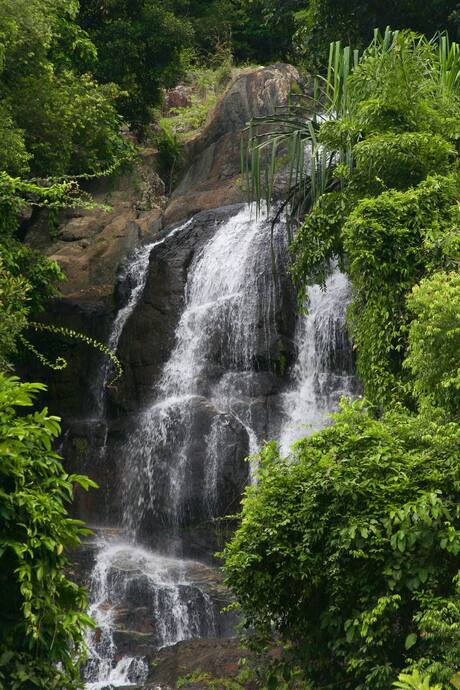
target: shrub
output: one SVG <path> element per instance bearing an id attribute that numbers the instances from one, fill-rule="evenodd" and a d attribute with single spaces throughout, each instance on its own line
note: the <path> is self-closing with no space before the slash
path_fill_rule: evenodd
<path id="1" fill-rule="evenodd" d="M 46 177 L 54 175 L 93 173 L 111 165 L 126 148 L 119 134 L 120 122 L 113 103 L 120 92 L 112 85 L 100 86 L 87 74 L 80 72 L 86 58 L 95 60 L 96 50 L 76 22 L 78 3 L 73 0 L 56 0 L 44 3 L 39 0 L 2 0 L 0 18 L 0 91 L 2 102 L 1 110 L 0 169 L 15 175 L 29 172 Z"/>
<path id="2" fill-rule="evenodd" d="M 5 268 L 2 257 L 0 259 L 0 371 L 7 369 L 9 366 L 9 358 L 16 350 L 18 337 L 27 326 L 28 308 L 28 292 L 30 287 L 26 280 L 22 277 L 15 277 Z"/>
<path id="3" fill-rule="evenodd" d="M 121 91 L 118 101 L 118 109 L 132 127 L 143 130 L 151 119 L 151 109 L 161 103 L 161 89 L 174 86 L 184 75 L 183 54 L 192 44 L 193 30 L 189 19 L 174 12 L 183 3 L 176 3 L 169 0 L 140 0 L 133 2 L 126 0 L 114 0 L 108 4 L 96 3 L 92 0 L 81 0 L 81 24 L 88 32 L 98 49 L 98 62 L 95 69 L 95 75 L 100 82 L 115 82 Z"/>
<path id="4" fill-rule="evenodd" d="M 439 272 L 429 278 L 425 278 L 421 283 L 413 288 L 408 300 L 409 310 L 413 317 L 410 327 L 408 354 L 405 365 L 413 374 L 415 395 L 420 400 L 422 407 L 431 406 L 439 407 L 451 415 L 458 417 L 460 413 L 460 275 L 456 272 L 449 273 Z"/>
<path id="5" fill-rule="evenodd" d="M 268 444 L 259 455 L 258 483 L 247 489 L 240 527 L 224 552 L 226 580 L 241 606 L 246 630 L 256 649 L 266 649 L 278 641 L 285 645 L 292 665 L 298 664 L 313 687 L 388 690 L 400 671 L 418 664 L 438 682 L 447 682 L 459 668 L 460 648 L 460 509 L 459 427 L 455 424 L 442 425 L 409 415 L 402 410 L 390 411 L 380 420 L 375 420 L 362 402 L 344 404 L 341 412 L 334 416 L 335 425 L 297 443 L 290 458 L 282 460 L 274 443 Z"/>
<path id="6" fill-rule="evenodd" d="M 378 193 L 389 188 L 402 189 L 417 185 L 430 175 L 445 175 L 449 173 L 457 156 L 455 147 L 440 136 L 427 132 L 408 132 L 396 134 L 390 131 L 383 134 L 375 134 L 358 143 L 354 147 L 355 164 L 356 168 L 355 179 L 365 194 Z"/>
<path id="7" fill-rule="evenodd" d="M 0 374 L 0 584 L 3 598 L 0 616 L 0 688 L 7 690 L 65 690 L 80 687 L 79 666 L 84 650 L 84 629 L 91 621 L 85 613 L 87 603 L 85 591 L 66 578 L 64 570 L 68 560 L 65 550 L 78 546 L 82 535 L 87 533 L 81 522 L 67 517 L 66 505 L 72 500 L 74 485 L 86 488 L 96 485 L 86 477 L 66 473 L 57 454 L 52 451 L 52 444 L 60 432 L 58 418 L 47 416 L 47 410 L 25 414 L 21 410 L 31 407 L 38 392 L 45 388 L 42 384 L 20 383 L 19 379 Z"/>
<path id="8" fill-rule="evenodd" d="M 358 369 L 366 387 L 366 394 L 379 404 L 385 404 L 394 397 L 403 395 L 404 374 L 402 364 L 407 347 L 407 337 L 410 320 L 406 305 L 406 297 L 427 271 L 443 260 L 428 238 L 434 236 L 442 243 L 442 238 L 449 235 L 452 225 L 452 213 L 456 206 L 458 193 L 456 177 L 431 177 L 418 186 L 405 192 L 391 191 L 360 201 L 343 226 L 342 233 L 348 268 L 353 285 L 353 301 L 350 312 L 351 331 L 358 354 Z"/>

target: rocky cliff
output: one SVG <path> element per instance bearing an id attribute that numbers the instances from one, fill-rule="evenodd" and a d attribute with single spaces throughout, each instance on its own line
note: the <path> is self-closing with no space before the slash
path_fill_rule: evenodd
<path id="1" fill-rule="evenodd" d="M 63 416 L 63 453 L 68 469 L 87 473 L 99 483 L 100 491 L 77 495 L 74 512 L 92 524 L 113 526 L 122 523 L 122 513 L 131 515 L 124 528 L 135 526 L 137 539 L 157 553 L 174 553 L 174 559 L 146 555 L 140 546 L 116 552 L 89 544 L 75 561 L 75 578 L 93 583 L 92 598 L 100 596 L 102 621 L 110 601 L 110 649 L 117 649 L 113 664 L 123 657 L 144 656 L 157 661 L 145 687 L 174 687 L 185 663 L 194 671 L 200 658 L 206 671 L 232 674 L 236 669 L 237 648 L 232 641 L 183 642 L 157 656 L 156 649 L 170 639 L 181 639 L 177 626 L 186 624 L 192 637 L 226 637 L 232 622 L 218 615 L 226 596 L 212 566 L 214 550 L 222 544 L 228 526 L 214 519 L 237 510 L 242 490 L 248 479 L 249 466 L 245 459 L 254 443 L 247 420 L 265 438 L 275 413 L 284 372 L 294 358 L 295 299 L 284 268 L 273 277 L 266 229 L 254 234 L 247 251 L 255 256 L 246 296 L 231 293 L 215 301 L 220 314 L 212 310 L 195 334 L 206 357 L 206 369 L 200 369 L 185 395 L 155 409 L 155 395 L 177 341 L 180 322 L 205 250 L 241 212 L 244 195 L 240 172 L 240 136 L 251 117 L 270 114 L 278 106 L 285 105 L 298 74 L 289 64 L 244 70 L 228 86 L 203 129 L 185 144 L 185 174 L 169 200 L 156 172 L 156 152 L 144 151 L 135 169 L 91 189 L 99 208 L 64 212 L 52 237 L 43 220 L 30 227 L 26 242 L 58 261 L 67 276 L 59 297 L 50 306 L 46 318 L 115 345 L 125 371 L 123 378 L 111 387 L 111 375 L 102 357 L 86 347 L 41 337 L 36 344 L 48 354 L 65 352 L 70 365 L 62 372 L 27 371 L 28 378 L 45 380 L 49 387 L 48 402 L 51 411 Z M 233 324 L 252 308 L 251 347 L 244 364 L 232 360 Z M 107 630 L 102 622 L 92 641 L 96 667 Z M 144 245 L 149 247 L 143 265 L 143 281 L 129 270 Z M 127 313 L 115 341 L 113 329 L 122 314 Z M 270 302 L 271 286 L 276 283 L 276 301 Z M 237 254 L 239 240 L 236 235 L 232 250 Z M 139 299 L 132 303 L 133 290 L 139 290 Z M 211 330 L 200 340 L 199 329 Z M 154 479 L 146 481 L 147 466 Z M 171 606 L 176 617 L 168 623 Z M 207 270 L 214 271 L 212 258 Z"/>
<path id="2" fill-rule="evenodd" d="M 68 210 L 59 217 L 56 231 L 50 234 L 45 217 L 31 226 L 25 242 L 59 262 L 67 278 L 60 288 L 62 296 L 50 304 L 46 317 L 49 321 L 77 329 L 101 340 L 106 340 L 114 314 L 123 303 L 128 286 L 122 281 L 125 262 L 136 248 L 152 239 L 156 235 L 200 212 L 243 202 L 245 197 L 240 172 L 240 136 L 251 117 L 271 114 L 276 107 L 286 104 L 293 85 L 300 77 L 291 65 L 278 65 L 244 70 L 233 79 L 213 110 L 206 125 L 185 146 L 185 174 L 169 200 L 164 195 L 164 185 L 156 173 L 156 151 L 144 151 L 134 170 L 91 187 L 94 202 L 110 209 Z M 32 366 L 27 373 L 49 385 L 48 405 L 63 417 L 65 426 L 70 419 L 77 420 L 88 417 L 88 408 L 95 404 L 91 394 L 101 359 L 92 351 L 60 341 L 56 345 L 41 337 L 37 343 L 46 351 L 65 350 L 69 361 L 69 369 L 59 373 L 48 372 Z M 129 371 L 121 388 L 131 391 L 124 402 L 121 395 L 113 395 L 121 405 L 130 405 L 136 372 L 145 363 L 155 375 L 170 343 L 174 309 L 168 306 L 167 313 L 161 314 L 161 297 L 156 295 L 153 304 L 147 305 L 143 320 L 153 317 L 158 327 L 149 327 L 158 334 L 158 341 L 147 354 L 133 332 L 130 337 L 132 350 L 128 355 Z M 170 273 L 176 273 L 170 297 L 180 303 L 184 276 L 193 248 L 188 240 L 189 247 L 178 247 Z M 142 372 L 139 389 L 151 384 Z M 167 289 L 159 276 L 148 279 L 162 285 L 163 292 Z M 126 353 L 126 336 L 120 346 Z M 132 327 L 136 330 L 144 326 L 139 322 Z M 157 265 L 161 272 L 166 266 Z"/>

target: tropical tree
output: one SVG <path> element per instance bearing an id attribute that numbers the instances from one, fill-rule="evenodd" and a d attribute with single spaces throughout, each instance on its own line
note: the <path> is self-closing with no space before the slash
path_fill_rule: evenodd
<path id="1" fill-rule="evenodd" d="M 55 0 L 45 3 L 35 0 L 0 0 L 0 94 L 3 137 L 0 142 L 0 168 L 14 175 L 28 173 L 44 176 L 98 172 L 109 167 L 122 152 L 124 146 L 119 134 L 120 120 L 113 105 L 117 92 L 113 85 L 98 86 L 87 71 L 90 64 L 94 64 L 96 57 L 95 47 L 76 22 L 78 3 L 74 0 Z"/>
<path id="2" fill-rule="evenodd" d="M 81 0 L 80 23 L 97 46 L 98 60 L 95 70 L 96 77 L 103 83 L 115 83 L 121 90 L 117 103 L 120 112 L 132 126 L 142 130 L 152 118 L 151 108 L 161 103 L 161 89 L 174 86 L 183 74 L 187 61 L 187 49 L 192 46 L 193 29 L 189 20 L 178 12 L 184 3 L 172 0 L 139 0 L 132 2 L 125 0 L 114 0 L 107 2 L 100 0 Z"/>

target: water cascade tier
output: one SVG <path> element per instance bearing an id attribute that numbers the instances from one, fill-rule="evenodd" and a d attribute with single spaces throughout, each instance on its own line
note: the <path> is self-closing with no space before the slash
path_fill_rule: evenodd
<path id="1" fill-rule="evenodd" d="M 251 478 L 251 464 L 246 460 L 267 440 L 277 437 L 285 453 L 297 438 L 325 426 L 341 395 L 353 394 L 356 386 L 351 349 L 346 337 L 345 315 L 349 297 L 348 279 L 333 267 L 324 290 L 317 285 L 309 289 L 306 315 L 298 315 L 296 296 L 289 279 L 286 232 L 281 223 L 272 229 L 270 220 L 256 215 L 250 207 L 231 207 L 198 215 L 184 225 L 176 227 L 132 257 L 123 275 L 129 287 L 127 300 L 116 316 L 108 343 L 118 349 L 127 369 L 125 389 L 103 397 L 109 371 L 100 374 L 99 414 L 105 417 L 108 432 L 104 441 L 104 459 L 111 467 L 112 524 L 117 531 L 99 531 L 90 574 L 91 612 L 98 626 L 89 636 L 90 658 L 84 673 L 89 690 L 144 682 L 147 671 L 145 660 L 157 649 L 188 639 L 232 636 L 234 619 L 219 614 L 226 596 L 211 557 L 218 543 L 220 518 L 238 511 L 243 488 Z"/>

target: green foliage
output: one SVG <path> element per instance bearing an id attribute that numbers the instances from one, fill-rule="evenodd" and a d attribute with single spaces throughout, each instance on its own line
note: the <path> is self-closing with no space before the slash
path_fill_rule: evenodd
<path id="1" fill-rule="evenodd" d="M 393 687 L 398 688 L 401 690 L 442 690 L 442 686 L 438 684 L 434 685 L 431 685 L 429 676 L 422 677 L 418 671 L 415 671 L 410 674 L 401 673 L 398 677 L 398 681 L 393 683 Z"/>
<path id="2" fill-rule="evenodd" d="M 410 325 L 408 355 L 404 365 L 412 372 L 414 380 L 414 392 L 423 407 L 430 406 L 438 407 L 457 417 L 460 413 L 460 274 L 456 272 L 447 273 L 441 272 L 423 280 L 413 289 L 408 301 L 408 306 L 413 319 Z"/>
<path id="3" fill-rule="evenodd" d="M 433 265 L 442 264 L 443 258 L 437 250 L 452 228 L 452 213 L 457 209 L 458 183 L 455 177 L 432 177 L 405 192 L 391 191 L 360 201 L 343 226 L 342 235 L 349 274 L 353 285 L 353 300 L 350 312 L 351 333 L 358 352 L 358 370 L 366 386 L 367 395 L 380 404 L 388 403 L 394 396 L 401 397 L 404 380 L 402 363 L 406 350 L 410 316 L 406 308 L 406 297 L 413 287 Z M 430 240 L 436 236 L 436 244 Z"/>
<path id="4" fill-rule="evenodd" d="M 154 138 L 156 147 L 158 151 L 158 166 L 159 174 L 165 182 L 166 190 L 170 192 L 179 179 L 183 164 L 183 143 L 173 124 L 168 118 L 164 118 L 160 121 L 158 131 Z"/>
<path id="5" fill-rule="evenodd" d="M 215 93 L 209 93 L 203 101 L 199 96 L 192 96 L 190 106 L 180 107 L 172 109 L 172 116 L 169 120 L 169 124 L 174 128 L 176 132 L 193 132 L 201 128 L 205 123 L 209 113 L 215 104 L 217 99 Z"/>
<path id="6" fill-rule="evenodd" d="M 186 49 L 192 45 L 193 31 L 190 22 L 179 11 L 182 3 L 171 0 L 141 0 L 135 3 L 124 0 L 116 0 L 108 4 L 87 0 L 81 0 L 81 23 L 96 45 L 98 52 L 98 62 L 95 69 L 95 75 L 102 83 L 113 82 L 121 89 L 118 104 L 119 111 L 133 127 L 143 130 L 151 118 L 151 109 L 161 102 L 161 89 L 174 86 L 184 74 L 184 60 Z"/>
<path id="7" fill-rule="evenodd" d="M 264 658 L 264 664 L 258 667 L 253 667 L 247 657 L 240 659 L 239 664 L 240 669 L 236 676 L 231 678 L 218 678 L 210 674 L 198 671 L 178 679 L 177 687 L 185 690 L 195 688 L 196 684 L 207 690 L 244 690 L 249 687 L 256 687 L 260 690 L 312 690 L 310 685 L 306 686 L 303 674 L 298 670 L 289 665 L 285 665 L 267 654 Z"/>
<path id="8" fill-rule="evenodd" d="M 237 0 L 227 3 L 227 15 L 232 37 L 234 50 L 237 60 L 242 61 L 258 62 L 264 64 L 279 61 L 285 61 L 290 53 L 295 25 L 295 13 L 306 6 L 304 0 Z"/>
<path id="9" fill-rule="evenodd" d="M 460 431 L 456 423 L 442 425 L 428 419 L 412 417 L 402 410 L 387 412 L 381 420 L 374 419 L 362 401 L 343 405 L 342 411 L 334 417 L 335 425 L 297 443 L 287 461 L 280 458 L 275 444 L 269 444 L 260 452 L 258 482 L 246 490 L 240 527 L 224 552 L 226 581 L 238 599 L 244 618 L 247 640 L 259 651 L 279 642 L 285 645 L 287 662 L 300 667 L 313 687 L 388 690 L 400 671 L 418 665 L 438 682 L 447 682 L 459 670 L 460 646 L 460 592 L 458 579 L 460 546 L 460 478 L 458 462 Z"/>
<path id="10" fill-rule="evenodd" d="M 460 134 L 458 123 L 460 110 L 460 62 L 457 58 L 458 45 L 441 40 L 438 47 L 411 33 L 401 33 L 388 30 L 383 37 L 376 33 L 373 42 L 362 54 L 336 43 L 330 46 L 327 76 L 317 78 L 312 96 L 294 97 L 290 105 L 271 116 L 254 119 L 249 130 L 245 161 L 250 199 L 260 204 L 262 199 L 272 202 L 276 176 L 280 166 L 280 150 L 286 153 L 289 176 L 287 198 L 297 222 L 310 209 L 321 195 L 337 188 L 337 177 L 344 184 L 361 182 L 361 194 L 377 193 L 389 185 L 404 188 L 421 180 L 429 173 L 447 171 L 456 158 L 455 144 Z M 306 152 L 311 150 L 311 164 L 306 166 Z"/>
<path id="11" fill-rule="evenodd" d="M 196 673 L 189 674 L 178 679 L 177 684 L 177 688 L 183 688 L 184 690 L 195 687 L 195 683 L 199 683 L 201 687 L 204 687 L 208 690 L 243 690 L 244 686 L 236 680 L 221 678 L 216 678 L 207 673 L 201 672 L 194 672 Z"/>
<path id="12" fill-rule="evenodd" d="M 81 67 L 95 59 L 95 50 L 87 36 L 76 23 L 78 4 L 75 0 L 54 0 L 44 3 L 37 0 L 0 0 L 0 90 L 3 138 L 0 143 L 0 168 L 12 174 L 23 174 L 29 170 L 34 174 L 43 176 L 97 172 L 111 165 L 114 159 L 122 155 L 124 144 L 118 133 L 120 122 L 114 106 L 117 91 L 112 85 L 98 86 L 88 73 L 80 72 Z"/>
<path id="13" fill-rule="evenodd" d="M 111 385 L 123 375 L 123 370 L 120 362 L 115 353 L 111 350 L 103 343 L 83 333 L 64 327 L 30 321 L 28 327 L 37 332 L 46 332 L 69 339 L 79 340 L 85 343 L 94 349 L 98 350 L 111 360 L 112 365 L 116 371 L 116 375 L 111 382 Z M 42 363 L 56 370 L 60 370 L 67 367 L 67 361 L 59 356 L 54 364 L 50 362 L 29 343 L 25 344 L 38 358 Z"/>
<path id="14" fill-rule="evenodd" d="M 27 319 L 29 310 L 28 303 L 28 294 L 30 289 L 29 285 L 23 277 L 15 277 L 5 268 L 2 257 L 0 260 L 0 371 L 7 369 L 9 365 L 9 357 L 16 352 L 18 339 L 22 332 L 27 327 Z"/>
<path id="15" fill-rule="evenodd" d="M 36 313 L 42 311 L 48 299 L 56 294 L 56 283 L 64 278 L 57 263 L 30 249 L 15 238 L 19 214 L 28 204 L 47 207 L 53 209 L 67 202 L 71 204 L 79 198 L 76 183 L 67 182 L 46 186 L 12 177 L 4 172 L 0 172 L 0 248 L 1 252 L 0 267 L 0 371 L 9 368 L 10 357 L 16 353 L 31 312 Z"/>
<path id="16" fill-rule="evenodd" d="M 75 181 L 67 181 L 45 185 L 47 184 L 12 177 L 5 172 L 0 172 L 0 245 L 4 268 L 10 272 L 13 277 L 25 279 L 28 284 L 30 306 L 35 311 L 41 311 L 46 301 L 55 294 L 55 284 L 64 277 L 56 262 L 51 261 L 39 253 L 30 249 L 16 239 L 19 215 L 27 207 L 43 207 L 53 211 L 63 206 L 85 205 L 89 203 Z"/>
<path id="17" fill-rule="evenodd" d="M 370 136 L 356 144 L 353 149 L 356 171 L 354 182 L 361 187 L 364 193 L 372 193 L 376 194 L 389 188 L 400 189 L 406 189 L 419 183 L 429 175 L 436 174 L 444 175 L 449 173 L 457 156 L 455 147 L 441 136 L 428 132 L 406 132 L 398 134 L 390 132 Z"/>
<path id="18" fill-rule="evenodd" d="M 291 245 L 292 251 L 296 258 L 295 262 L 292 267 L 292 272 L 295 282 L 302 288 L 302 299 L 304 298 L 306 286 L 317 283 L 324 285 L 330 271 L 330 262 L 343 255 L 342 227 L 356 201 L 354 196 L 346 192 L 332 192 L 322 196 L 297 230 L 295 237 Z"/>
<path id="19" fill-rule="evenodd" d="M 232 57 L 227 45 L 221 45 L 211 61 L 212 67 L 199 67 L 195 66 L 188 72 L 187 81 L 191 88 L 190 102 L 187 106 L 171 108 L 167 116 L 159 117 L 156 131 L 153 137 L 153 141 L 158 151 L 159 174 L 166 183 L 166 188 L 170 192 L 179 179 L 183 169 L 183 144 L 198 133 L 196 132 L 205 125 L 209 115 L 216 103 L 219 95 L 225 88 L 232 77 Z"/>
<path id="20" fill-rule="evenodd" d="M 27 153 L 24 137 L 24 132 L 19 129 L 15 126 L 11 115 L 4 103 L 0 103 L 0 141 L 2 142 L 0 148 L 0 170 L 8 170 L 14 175 L 19 175 L 28 171 L 31 154 Z"/>
<path id="21" fill-rule="evenodd" d="M 193 54 L 205 63 L 212 61 L 216 46 L 221 42 L 229 38 L 230 24 L 230 15 L 232 8 L 232 0 L 185 0 L 176 3 L 176 12 L 189 21 L 193 29 Z"/>
<path id="22" fill-rule="evenodd" d="M 182 107 L 172 108 L 168 116 L 160 119 L 159 124 L 162 129 L 168 128 L 184 138 L 193 134 L 204 125 L 210 112 L 216 103 L 218 95 L 231 77 L 231 56 L 212 69 L 196 68 L 192 71 L 193 77 L 190 81 L 194 91 L 190 97 L 190 104 Z"/>
<path id="23" fill-rule="evenodd" d="M 45 331 L 68 338 L 80 340 L 100 351 L 112 360 L 116 370 L 115 381 L 122 373 L 120 362 L 113 352 L 103 344 L 85 335 L 66 328 L 30 321 L 30 314 L 37 316 L 43 310 L 48 300 L 57 294 L 56 284 L 65 278 L 57 263 L 34 251 L 15 239 L 19 213 L 28 205 L 42 207 L 52 210 L 65 206 L 83 205 L 91 205 L 74 180 L 46 185 L 18 178 L 13 178 L 4 172 L 0 172 L 0 246 L 2 254 L 0 261 L 0 371 L 9 368 L 9 357 L 17 352 L 19 343 L 34 354 L 43 364 L 57 370 L 65 368 L 67 364 L 66 360 L 59 356 L 54 363 L 46 359 L 22 334 L 27 327 L 37 331 Z"/>
<path id="24" fill-rule="evenodd" d="M 22 410 L 31 407 L 38 392 L 45 389 L 41 384 L 20 383 L 18 379 L 0 374 L 0 453 L 2 460 L 0 468 L 0 577 L 3 598 L 0 631 L 0 687 L 6 690 L 67 690 L 80 687 L 79 666 L 84 650 L 84 629 L 91 622 L 85 613 L 87 602 L 85 592 L 65 577 L 64 570 L 68 562 L 65 550 L 77 547 L 82 535 L 88 533 L 79 521 L 68 518 L 65 506 L 72 500 L 74 486 L 78 485 L 86 489 L 95 486 L 87 477 L 66 474 L 59 457 L 51 448 L 60 431 L 58 418 L 48 416 L 46 410 L 24 414 Z"/>

